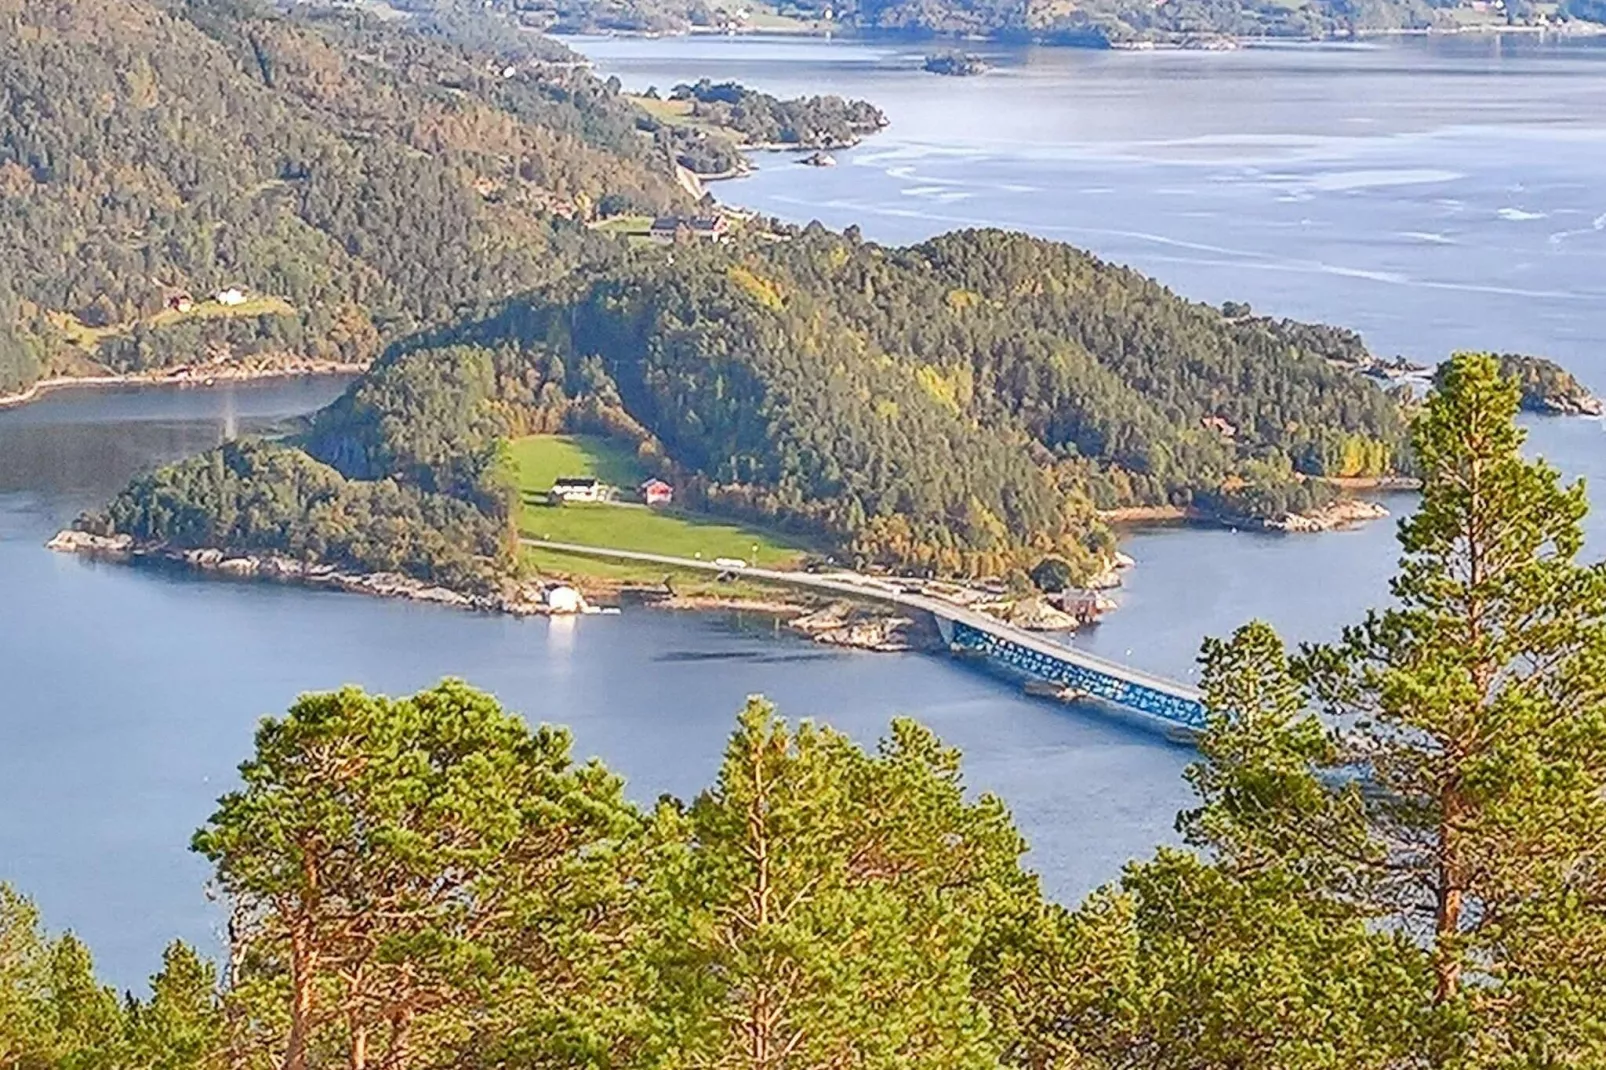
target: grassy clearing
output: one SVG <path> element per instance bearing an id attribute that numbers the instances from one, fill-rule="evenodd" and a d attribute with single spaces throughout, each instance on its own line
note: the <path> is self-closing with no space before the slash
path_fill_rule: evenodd
<path id="1" fill-rule="evenodd" d="M 830 28 L 830 24 L 819 20 L 806 19 L 780 14 L 773 5 L 753 4 L 745 25 L 750 28 L 773 33 L 811 33 Z"/>
<path id="2" fill-rule="evenodd" d="M 546 505 L 546 491 L 561 476 L 593 476 L 626 491 L 633 490 L 647 475 L 632 452 L 613 441 L 590 436 L 532 436 L 514 441 L 512 448 L 520 494 L 519 529 L 529 537 L 601 547 L 641 551 L 690 558 L 736 557 L 765 567 L 787 567 L 797 564 L 807 550 L 800 543 L 745 525 L 673 509 L 650 509 L 635 503 L 574 503 L 558 506 Z M 662 568 L 634 566 L 533 550 L 538 566 L 553 565 L 553 571 L 620 579 L 661 578 Z M 549 560 L 560 555 L 561 563 Z"/>
<path id="3" fill-rule="evenodd" d="M 783 568 L 796 564 L 806 551 L 802 546 L 788 543 L 757 529 L 693 514 L 628 504 L 573 503 L 557 507 L 533 503 L 527 495 L 520 516 L 520 529 L 531 538 L 708 560 L 719 557 L 735 557 L 760 566 Z"/>
<path id="4" fill-rule="evenodd" d="M 675 123 L 691 121 L 692 102 L 688 100 L 672 100 L 660 99 L 637 94 L 628 96 L 630 100 L 635 103 L 661 122 Z"/>
<path id="5" fill-rule="evenodd" d="M 257 317 L 267 315 L 292 315 L 295 310 L 289 303 L 278 297 L 261 296 L 250 298 L 238 305 L 225 305 L 215 301 L 202 301 L 195 304 L 188 313 L 170 309 L 157 314 L 147 321 L 154 327 L 163 327 L 187 320 L 200 319 L 219 319 Z"/>
<path id="6" fill-rule="evenodd" d="M 715 598 L 756 602 L 795 601 L 808 598 L 795 589 L 779 585 L 768 585 L 744 579 L 723 579 L 711 573 L 668 568 L 640 563 L 609 561 L 525 546 L 523 553 L 525 560 L 544 576 L 572 579 L 581 585 L 658 587 L 667 581 L 678 596 L 689 598 Z"/>
<path id="7" fill-rule="evenodd" d="M 608 218 L 593 224 L 593 229 L 604 233 L 621 234 L 631 238 L 648 238 L 654 217 L 643 215 L 623 215 Z"/>
<path id="8" fill-rule="evenodd" d="M 611 485 L 630 491 L 649 476 L 630 448 L 618 442 L 598 436 L 560 435 L 535 435 L 514 440 L 511 445 L 513 460 L 518 473 L 518 481 L 521 491 L 543 493 L 550 489 L 559 477 L 595 477 Z"/>
<path id="9" fill-rule="evenodd" d="M 168 309 L 142 320 L 93 328 L 69 312 L 50 313 L 51 322 L 61 331 L 70 344 L 92 352 L 106 339 L 129 334 L 142 322 L 153 328 L 167 327 L 190 320 L 224 319 L 294 314 L 295 310 L 289 303 L 278 297 L 261 296 L 250 298 L 238 305 L 225 305 L 214 300 L 196 302 L 188 312 Z"/>
<path id="10" fill-rule="evenodd" d="M 659 121 L 669 125 L 694 128 L 710 134 L 734 140 L 736 135 L 730 129 L 719 124 L 693 115 L 695 102 L 691 100 L 666 100 L 637 95 L 631 95 L 630 99 Z"/>
<path id="11" fill-rule="evenodd" d="M 85 324 L 70 312 L 50 312 L 47 317 L 54 327 L 60 330 L 69 344 L 80 348 L 93 351 L 106 338 L 123 332 L 128 329 L 122 326 L 94 327 Z"/>

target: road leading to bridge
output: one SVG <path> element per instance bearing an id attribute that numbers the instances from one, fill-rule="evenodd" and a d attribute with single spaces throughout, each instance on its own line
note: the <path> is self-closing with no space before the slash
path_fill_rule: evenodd
<path id="1" fill-rule="evenodd" d="M 882 604 L 932 614 L 948 641 L 985 654 L 1029 675 L 1059 681 L 1096 697 L 1190 728 L 1202 728 L 1205 720 L 1201 694 L 1187 685 L 1055 642 L 965 606 L 903 589 L 897 582 L 846 571 L 823 574 L 746 566 L 736 569 L 710 561 L 652 553 L 526 538 L 521 540 L 525 545 L 550 551 L 719 574 L 729 573 L 780 585 Z"/>

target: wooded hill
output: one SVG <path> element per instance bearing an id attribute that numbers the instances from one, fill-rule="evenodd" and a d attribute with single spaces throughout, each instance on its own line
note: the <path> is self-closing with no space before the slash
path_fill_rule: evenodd
<path id="1" fill-rule="evenodd" d="M 1403 464 L 1401 403 L 1362 377 L 1333 365 L 1364 350 L 1352 332 L 1235 315 L 1179 298 L 1151 280 L 1065 245 L 998 231 L 958 232 L 909 249 L 887 248 L 812 226 L 787 241 L 643 251 L 604 270 L 571 277 L 481 318 L 402 342 L 346 397 L 320 415 L 304 444 L 313 455 L 357 479 L 389 478 L 475 501 L 497 513 L 496 440 L 510 430 L 596 429 L 628 438 L 692 505 L 797 531 L 866 561 L 952 573 L 995 575 L 1057 553 L 1085 571 L 1110 545 L 1096 510 L 1123 505 L 1172 504 L 1268 516 L 1311 507 L 1327 491 L 1305 476 L 1378 474 Z"/>
<path id="2" fill-rule="evenodd" d="M 95 359 L 120 371 L 191 362 L 216 345 L 363 360 L 390 340 L 477 302 L 529 289 L 617 246 L 579 224 L 595 211 L 654 210 L 691 202 L 673 172 L 676 132 L 660 126 L 556 44 L 495 21 L 382 20 L 357 13 L 301 7 L 289 15 L 250 0 L 80 0 L 71 3 L 0 2 L 0 393 L 23 387 L 47 367 Z M 189 317 L 167 307 L 187 292 L 199 303 L 215 292 L 236 287 L 267 300 Z"/>

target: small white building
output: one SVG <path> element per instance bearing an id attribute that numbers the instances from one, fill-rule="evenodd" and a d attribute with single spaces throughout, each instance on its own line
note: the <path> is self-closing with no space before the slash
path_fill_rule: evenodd
<path id="1" fill-rule="evenodd" d="M 215 294 L 215 299 L 219 304 L 231 307 L 246 303 L 246 296 L 239 288 L 229 288 Z"/>
<path id="2" fill-rule="evenodd" d="M 576 588 L 565 585 L 555 585 L 545 589 L 543 593 L 543 602 L 550 614 L 577 614 L 586 612 L 587 605 L 583 596 Z"/>
<path id="3" fill-rule="evenodd" d="M 612 489 L 598 479 L 591 477 L 566 477 L 557 479 L 548 494 L 548 501 L 553 504 L 560 504 L 568 502 L 596 502 L 609 500 L 612 495 Z"/>

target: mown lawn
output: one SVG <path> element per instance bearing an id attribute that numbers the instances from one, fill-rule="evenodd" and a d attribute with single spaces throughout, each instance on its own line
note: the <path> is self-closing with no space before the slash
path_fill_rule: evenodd
<path id="1" fill-rule="evenodd" d="M 765 567 L 787 567 L 797 564 L 807 549 L 796 541 L 741 524 L 674 509 L 651 509 L 635 503 L 574 503 L 558 506 L 546 505 L 546 491 L 561 476 L 594 476 L 632 495 L 646 474 L 631 451 L 612 440 L 588 436 L 532 436 L 512 442 L 521 500 L 520 529 L 528 537 L 593 546 L 649 552 L 688 558 L 734 557 Z M 642 567 L 587 560 L 574 555 L 562 555 L 568 572 L 602 576 L 639 573 Z M 535 550 L 538 565 L 554 554 Z"/>
<path id="2" fill-rule="evenodd" d="M 613 440 L 598 436 L 560 435 L 535 435 L 512 440 L 511 448 L 521 490 L 527 494 L 533 492 L 543 495 L 560 477 L 595 477 L 626 492 L 633 492 L 649 475 L 629 447 Z"/>

